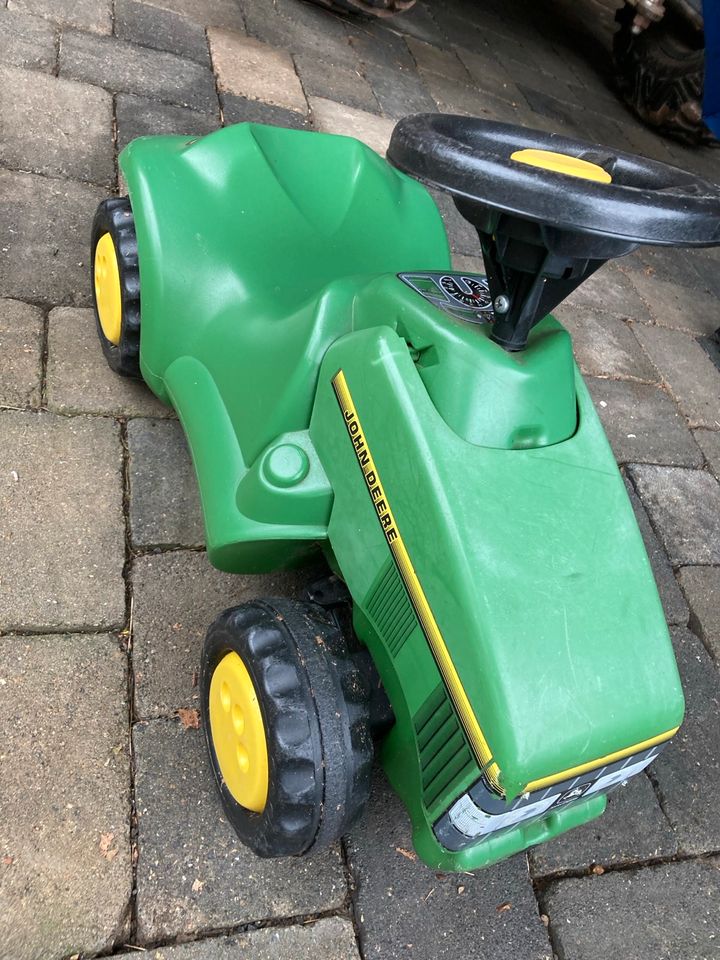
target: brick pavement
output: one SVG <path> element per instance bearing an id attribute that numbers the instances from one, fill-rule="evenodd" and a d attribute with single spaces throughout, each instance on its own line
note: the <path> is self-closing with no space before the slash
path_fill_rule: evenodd
<path id="1" fill-rule="evenodd" d="M 664 142 L 633 120 L 608 89 L 611 0 L 419 3 L 411 14 L 381 22 L 340 18 L 292 0 L 0 0 L 0 721 L 0 957 L 21 960 L 133 953 L 141 945 L 157 960 L 212 960 L 240 956 L 323 960 L 481 958 L 718 957 L 720 737 L 718 730 L 720 631 L 720 374 L 702 340 L 720 323 L 720 255 L 644 249 L 604 269 L 559 308 L 631 493 L 673 633 L 689 706 L 683 733 L 649 773 L 612 799 L 605 818 L 476 876 L 438 876 L 402 853 L 411 848 L 407 819 L 378 772 L 369 811 L 345 844 L 303 862 L 261 862 L 241 846 L 223 819 L 195 729 L 184 730 L 177 710 L 196 706 L 196 669 L 203 632 L 217 610 L 257 593 L 298 593 L 300 577 L 230 577 L 212 570 L 205 559 L 196 487 L 179 424 L 143 387 L 121 381 L 106 369 L 95 339 L 89 301 L 87 236 L 95 204 L 118 187 L 116 153 L 134 136 L 155 132 L 197 135 L 246 119 L 357 135 L 383 154 L 395 119 L 406 113 L 438 109 L 502 119 L 600 140 L 720 178 L 720 156 Z M 438 197 L 459 269 L 480 269 L 476 239 L 445 198 Z"/>

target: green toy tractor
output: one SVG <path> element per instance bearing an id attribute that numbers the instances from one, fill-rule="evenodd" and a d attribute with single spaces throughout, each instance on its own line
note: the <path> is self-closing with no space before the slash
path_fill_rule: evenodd
<path id="1" fill-rule="evenodd" d="M 396 125 L 386 161 L 352 138 L 241 123 L 197 140 L 152 136 L 132 142 L 119 157 L 130 195 L 101 203 L 92 228 L 92 267 L 98 330 L 107 361 L 119 374 L 141 377 L 160 399 L 175 408 L 186 433 L 198 478 L 210 561 L 220 569 L 251 574 L 298 566 L 322 553 L 331 572 L 309 586 L 306 600 L 261 598 L 221 613 L 206 635 L 201 672 L 202 717 L 211 763 L 228 818 L 244 842 L 261 856 L 300 855 L 343 836 L 367 800 L 374 750 L 410 814 L 416 851 L 435 870 L 468 870 L 487 865 L 596 817 L 605 809 L 607 792 L 646 768 L 675 732 L 683 717 L 683 695 L 658 593 L 621 476 L 572 355 L 570 336 L 549 311 L 603 263 L 644 243 L 706 245 L 720 242 L 720 189 L 676 168 L 551 135 L 463 117 L 422 114 Z M 431 195 L 419 181 L 448 192 L 479 235 L 488 277 L 453 271 L 444 227 Z"/>

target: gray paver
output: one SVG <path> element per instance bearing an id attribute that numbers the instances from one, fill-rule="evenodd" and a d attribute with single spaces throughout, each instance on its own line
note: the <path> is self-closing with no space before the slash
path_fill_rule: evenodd
<path id="1" fill-rule="evenodd" d="M 362 141 L 381 155 L 385 155 L 394 126 L 394 121 L 322 98 L 310 97 L 310 105 L 315 127 L 320 131 L 354 137 Z"/>
<path id="2" fill-rule="evenodd" d="M 477 233 L 470 223 L 459 213 L 451 196 L 447 193 L 431 189 L 429 190 L 441 215 L 452 251 L 461 254 L 481 259 L 481 250 Z M 484 266 L 480 272 L 485 272 Z"/>
<path id="3" fill-rule="evenodd" d="M 0 62 L 9 63 L 14 65 L 48 72 L 52 70 L 56 57 L 55 47 L 57 30 L 52 24 L 41 18 L 8 11 L 5 7 L 0 7 Z"/>
<path id="4" fill-rule="evenodd" d="M 374 788 L 367 810 L 348 840 L 349 859 L 355 884 L 355 912 L 363 954 L 367 958 L 427 960 L 457 959 L 482 960 L 490 956 L 521 957 L 525 960 L 550 960 L 552 954 L 528 877 L 525 857 L 521 855 L 476 874 L 438 874 L 421 863 L 413 852 L 410 825 L 406 813 L 377 769 Z"/>
<path id="5" fill-rule="evenodd" d="M 239 3 L 235 0 L 141 0 L 147 5 L 171 12 L 178 16 L 204 27 L 216 27 L 242 31 L 244 27 L 244 21 Z"/>
<path id="6" fill-rule="evenodd" d="M 632 463 L 628 468 L 638 492 L 667 551 L 673 565 L 720 564 L 720 484 L 706 471 Z"/>
<path id="7" fill-rule="evenodd" d="M 35 307 L 12 299 L 0 300 L 0 406 L 19 407 L 38 407 L 40 402 L 41 362 L 43 327 L 42 311 Z"/>
<path id="8" fill-rule="evenodd" d="M 720 605 L 717 600 L 720 596 L 720 567 L 684 567 L 679 572 L 679 582 L 689 602 L 691 613 L 690 625 L 696 634 L 702 638 L 706 647 L 717 662 L 720 663 Z"/>
<path id="9" fill-rule="evenodd" d="M 0 767 L 3 786 L 0 795 L 0 953 L 14 960 L 54 960 L 75 953 L 93 955 L 126 935 L 132 879 L 130 863 L 128 721 L 126 697 L 126 659 L 113 637 L 97 636 L 7 636 L 0 638 L 0 723 L 3 733 Z"/>
<path id="10" fill-rule="evenodd" d="M 351 46 L 363 63 L 403 69 L 414 72 L 415 62 L 403 37 L 384 28 L 382 24 L 376 21 L 363 21 L 357 17 L 344 23 Z"/>
<path id="11" fill-rule="evenodd" d="M 441 75 L 464 84 L 470 83 L 472 79 L 464 65 L 453 50 L 433 45 L 411 36 L 406 38 L 407 44 L 420 70 Z"/>
<path id="12" fill-rule="evenodd" d="M 127 425 L 130 491 L 129 511 L 131 538 L 134 545 L 143 547 L 163 545 L 200 546 L 204 543 L 204 529 L 196 478 L 190 455 L 181 425 L 175 420 L 131 419 Z"/>
<path id="13" fill-rule="evenodd" d="M 703 463 L 703 456 L 675 403 L 661 388 L 653 385 L 623 381 L 589 378 L 587 384 L 618 462 L 652 463 L 679 466 L 700 467 Z"/>
<path id="14" fill-rule="evenodd" d="M 715 860 L 678 863 L 562 881 L 551 887 L 545 901 L 557 947 L 563 956 L 577 960 L 615 960 L 619 957 L 631 957 L 635 960 L 710 960 L 717 957 L 720 932 L 720 863 Z"/>
<path id="15" fill-rule="evenodd" d="M 713 296 L 705 291 L 700 284 L 693 288 L 678 285 L 641 271 L 632 273 L 630 279 L 644 301 L 649 305 L 650 311 L 656 323 L 662 326 L 688 331 L 695 334 L 709 335 L 717 328 L 720 302 Z"/>
<path id="16" fill-rule="evenodd" d="M 310 129 L 310 118 L 306 115 L 259 101 L 236 96 L 226 93 L 221 93 L 220 97 L 223 110 L 223 117 L 225 125 L 243 122 L 261 123 L 271 125 L 295 129 Z"/>
<path id="17" fill-rule="evenodd" d="M 451 113 L 507 122 L 522 122 L 512 104 L 477 88 L 471 81 L 465 83 L 436 74 L 420 71 L 421 77 L 441 112 Z"/>
<path id="18" fill-rule="evenodd" d="M 218 128 L 220 124 L 218 116 L 203 113 L 184 107 L 162 103 L 150 99 L 129 94 L 119 94 L 116 99 L 117 137 L 118 149 L 122 149 L 132 140 L 139 136 L 173 134 L 186 135 L 190 137 L 202 136 Z"/>
<path id="19" fill-rule="evenodd" d="M 384 114 L 395 119 L 399 119 L 408 114 L 437 111 L 436 104 L 425 88 L 419 76 L 415 72 L 399 66 L 389 66 L 370 62 L 365 64 L 363 68 L 365 75 Z"/>
<path id="20" fill-rule="evenodd" d="M 49 410 L 60 413 L 95 413 L 122 416 L 173 416 L 172 411 L 158 401 L 142 381 L 121 377 L 112 371 L 104 358 L 96 329 L 94 310 L 61 307 L 50 311 L 48 326 L 47 400 Z"/>
<path id="21" fill-rule="evenodd" d="M 467 69 L 473 81 L 479 89 L 501 99 L 516 103 L 522 99 L 520 92 L 500 63 L 490 56 L 474 50 L 469 50 L 464 47 L 460 47 L 456 50 L 458 56 Z"/>
<path id="22" fill-rule="evenodd" d="M 347 920 L 337 917 L 330 917 L 316 922 L 284 927 L 272 927 L 224 937 L 205 939 L 189 943 L 164 946 L 159 949 L 149 949 L 145 954 L 146 960 L 235 960 L 242 956 L 250 960 L 359 960 L 352 924 Z M 129 958 L 132 953 L 121 953 L 122 957 Z"/>
<path id="23" fill-rule="evenodd" d="M 212 568 L 204 552 L 178 551 L 170 553 L 137 558 L 133 564 L 135 693 L 137 714 L 141 717 L 169 715 L 179 708 L 198 707 L 197 675 L 202 645 L 208 627 L 224 609 L 257 597 L 298 596 L 309 577 L 304 572 L 274 574 L 262 576 L 241 576 L 222 573 Z"/>
<path id="24" fill-rule="evenodd" d="M 252 38 L 228 30 L 210 29 L 208 33 L 212 60 L 220 91 L 255 100 L 261 100 L 270 104 L 303 114 L 307 111 L 306 100 L 290 56 L 285 50 L 276 48 Z"/>
<path id="25" fill-rule="evenodd" d="M 659 857 L 669 857 L 677 854 L 677 840 L 659 805 L 650 781 L 643 773 L 609 794 L 607 810 L 602 816 L 591 822 L 568 832 L 555 839 L 531 849 L 529 856 L 532 876 L 543 877 L 565 871 L 587 871 L 593 865 L 610 866 L 623 865 Z"/>
<path id="26" fill-rule="evenodd" d="M 710 469 L 719 480 L 720 478 L 720 432 L 703 429 L 697 429 L 694 433 L 695 438 L 707 459 Z"/>
<path id="27" fill-rule="evenodd" d="M 687 625 L 689 618 L 689 608 L 684 596 L 677 583 L 667 555 L 652 527 L 648 515 L 630 481 L 626 477 L 625 484 L 645 546 L 662 603 L 667 623 L 671 625 Z"/>
<path id="28" fill-rule="evenodd" d="M 613 314 L 571 304 L 561 303 L 552 313 L 566 326 L 572 337 L 574 354 L 582 372 L 591 376 L 606 376 L 624 379 L 635 379 L 643 381 L 657 381 L 658 374 L 640 347 L 629 326 L 623 319 Z"/>
<path id="29" fill-rule="evenodd" d="M 114 179 L 114 168 L 112 134 L 112 97 L 96 87 L 45 76 L 36 72 L 8 66 L 0 68 L 0 127 L 3 133 L 0 143 L 0 164 L 52 176 L 91 181 L 108 186 Z"/>
<path id="30" fill-rule="evenodd" d="M 150 97 L 213 114 L 218 107 L 213 78 L 210 70 L 194 62 L 163 51 L 154 50 L 114 38 L 99 37 L 73 30 L 64 31 L 60 59 L 60 75 L 92 83 L 115 92 L 127 92 Z"/>
<path id="31" fill-rule="evenodd" d="M 714 430 L 720 428 L 720 372 L 714 365 L 705 351 L 693 338 L 682 332 L 656 327 L 633 325 L 633 331 L 646 351 L 692 426 L 704 426 Z"/>
<path id="32" fill-rule="evenodd" d="M 307 857 L 271 860 L 259 859 L 243 846 L 224 817 L 205 751 L 201 730 L 184 730 L 178 721 L 157 720 L 135 726 L 133 736 L 136 761 L 139 860 L 137 870 L 138 931 L 141 942 L 157 940 L 189 932 L 210 930 L 278 917 L 298 916 L 337 908 L 343 904 L 347 893 L 339 849 L 334 848 Z"/>
<path id="33" fill-rule="evenodd" d="M 281 9 L 279 4 L 271 4 L 254 0 L 244 0 L 244 13 L 248 35 L 272 46 L 287 50 L 292 54 L 312 53 L 342 62 L 344 58 L 354 56 L 343 23 L 334 13 L 313 5 L 290 0 L 289 6 Z"/>
<path id="34" fill-rule="evenodd" d="M 209 66 L 209 53 L 204 29 L 202 25 L 161 7 L 134 0 L 115 0 L 114 12 L 115 34 L 121 39 L 168 52 L 194 60 L 205 66 Z"/>
<path id="35" fill-rule="evenodd" d="M 0 248 L 0 296 L 44 302 L 87 303 L 90 296 L 88 277 L 88 234 L 97 204 L 105 195 L 105 191 L 89 185 L 0 169 L 0 221 L 4 228 Z"/>
<path id="36" fill-rule="evenodd" d="M 67 25 L 101 34 L 110 34 L 112 27 L 112 0 L 8 0 L 8 9 L 36 15 L 49 19 L 63 25 Z"/>
<path id="37" fill-rule="evenodd" d="M 646 304 L 641 298 L 627 276 L 612 262 L 608 262 L 578 287 L 565 301 L 570 307 L 589 307 L 595 310 L 609 313 L 622 318 L 645 321 L 650 321 L 651 317 Z"/>
<path id="38" fill-rule="evenodd" d="M 360 72 L 358 68 L 348 67 L 342 63 L 332 62 L 326 60 L 320 61 L 314 55 L 295 55 L 295 65 L 306 95 L 321 97 L 371 112 L 379 112 L 379 105 L 368 82 Z"/>
<path id="39" fill-rule="evenodd" d="M 0 414 L 0 518 L 0 629 L 109 628 L 123 624 L 125 608 L 125 588 L 122 576 L 124 545 L 122 510 L 121 446 L 117 425 L 104 419 L 69 418 L 26 412 L 6 411 Z"/>
<path id="40" fill-rule="evenodd" d="M 720 847 L 720 820 L 717 816 L 717 797 L 720 790 L 720 756 L 717 719 L 720 706 L 720 676 L 703 644 L 695 635 L 685 628 L 674 628 L 672 632 L 686 703 L 685 719 L 678 733 L 653 765 L 652 774 L 658 786 L 663 808 L 678 838 L 681 852 L 697 854 L 717 851 Z"/>

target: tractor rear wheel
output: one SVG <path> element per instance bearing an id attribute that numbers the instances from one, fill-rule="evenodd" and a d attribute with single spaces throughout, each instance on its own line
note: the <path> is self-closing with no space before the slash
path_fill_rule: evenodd
<path id="1" fill-rule="evenodd" d="M 209 629 L 203 650 L 201 672 L 201 713 L 210 760 L 226 815 L 242 841 L 258 855 L 264 857 L 299 855 L 327 845 L 343 836 L 362 810 L 369 794 L 373 747 L 370 728 L 370 684 L 352 658 L 333 616 L 317 605 L 284 599 L 253 601 L 223 612 Z"/>
<path id="2" fill-rule="evenodd" d="M 141 379 L 139 360 L 140 352 L 140 285 L 137 244 L 134 222 L 129 198 L 123 197 L 104 200 L 99 205 L 93 221 L 91 237 L 91 278 L 98 335 L 108 364 L 119 375 Z"/>

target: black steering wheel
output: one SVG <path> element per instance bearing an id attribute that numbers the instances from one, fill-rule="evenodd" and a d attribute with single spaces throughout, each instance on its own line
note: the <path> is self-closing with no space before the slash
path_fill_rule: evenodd
<path id="1" fill-rule="evenodd" d="M 431 186 L 450 193 L 459 211 L 478 231 L 493 304 L 494 321 L 492 339 L 509 351 L 525 349 L 531 328 L 608 259 L 628 254 L 641 243 L 677 246 L 707 246 L 720 244 L 720 186 L 669 165 L 584 142 L 503 123 L 451 115 L 426 114 L 407 117 L 396 124 L 387 153 L 388 160 L 399 169 Z"/>
<path id="2" fill-rule="evenodd" d="M 720 244 L 720 186 L 673 166 L 561 136 L 497 122 L 444 114 L 422 114 L 404 118 L 395 127 L 387 153 L 388 160 L 399 169 L 432 186 L 482 206 L 561 229 L 623 240 L 636 244 L 695 246 Z M 569 162 L 562 172 L 562 161 L 552 162 L 556 157 L 583 162 L 579 165 Z"/>

